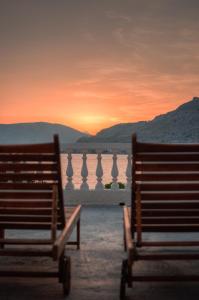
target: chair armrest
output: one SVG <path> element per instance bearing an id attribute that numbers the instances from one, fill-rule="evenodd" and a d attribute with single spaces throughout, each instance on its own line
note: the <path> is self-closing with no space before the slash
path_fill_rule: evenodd
<path id="1" fill-rule="evenodd" d="M 128 262 L 131 263 L 133 262 L 135 250 L 134 240 L 132 238 L 131 230 L 131 226 L 129 210 L 127 206 L 124 206 L 123 211 L 124 230 L 125 238 L 126 247 L 128 258 Z"/>
<path id="2" fill-rule="evenodd" d="M 60 234 L 54 243 L 53 248 L 53 259 L 56 260 L 58 259 L 63 252 L 66 244 L 72 233 L 72 232 L 78 221 L 80 219 L 81 205 L 78 205 L 75 209 L 72 214 L 66 222 L 65 226 Z"/>

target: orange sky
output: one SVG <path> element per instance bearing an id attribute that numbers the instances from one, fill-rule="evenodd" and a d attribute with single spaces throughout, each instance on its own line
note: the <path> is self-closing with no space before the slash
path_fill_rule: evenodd
<path id="1" fill-rule="evenodd" d="M 175 109 L 179 105 L 191 99 L 193 95 L 186 91 L 179 93 L 171 92 L 167 94 L 163 91 L 159 91 L 162 87 L 154 91 L 148 87 L 152 85 L 150 81 L 142 82 L 143 88 L 137 89 L 137 91 L 128 90 L 127 87 L 117 87 L 117 83 L 109 83 L 99 86 L 96 84 L 82 82 L 70 84 L 70 86 L 48 86 L 48 84 L 35 87 L 30 86 L 22 87 L 18 84 L 9 91 L 8 87 L 4 93 L 7 98 L 6 104 L 1 105 L 1 118 L 0 123 L 8 123 L 27 122 L 44 121 L 64 124 L 80 130 L 91 133 L 95 133 L 103 128 L 109 127 L 115 124 L 123 122 L 134 122 L 142 120 L 148 120 L 159 114 Z M 166 89 L 168 82 L 164 84 Z M 20 101 L 15 100 L 17 97 Z"/>
<path id="2" fill-rule="evenodd" d="M 95 133 L 101 129 L 122 122 L 135 122 L 141 120 L 148 120 L 159 114 L 172 110 L 184 102 L 191 100 L 193 96 L 199 96 L 199 40 L 198 36 L 199 24 L 197 13 L 199 6 L 198 2 L 190 0 L 188 8 L 186 0 L 176 1 L 171 14 L 169 2 L 161 1 L 120 1 L 114 0 L 104 1 L 90 0 L 67 2 L 43 1 L 39 4 L 34 1 L 21 1 L 13 0 L 12 3 L 2 4 L 0 8 L 0 26 L 2 30 L 0 54 L 0 123 L 30 122 L 44 121 L 64 124 L 80 130 Z"/>

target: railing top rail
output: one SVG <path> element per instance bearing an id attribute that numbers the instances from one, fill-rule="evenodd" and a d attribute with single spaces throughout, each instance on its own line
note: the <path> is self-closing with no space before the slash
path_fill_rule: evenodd
<path id="1" fill-rule="evenodd" d="M 120 151 L 124 151 L 129 153 L 131 150 L 131 143 L 65 143 L 63 149 L 64 149 L 63 152 L 66 152 L 76 150 L 89 150 L 104 151 L 111 152 Z"/>

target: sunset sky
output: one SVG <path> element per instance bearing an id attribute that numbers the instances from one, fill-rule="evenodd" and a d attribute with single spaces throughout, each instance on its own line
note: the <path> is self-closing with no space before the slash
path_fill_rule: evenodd
<path id="1" fill-rule="evenodd" d="M 193 0 L 20 0 L 0 0 L 0 123 L 30 122 L 44 121 L 64 124 L 80 130 L 95 133 L 101 129 L 119 123 L 151 119 L 155 116 L 174 109 L 181 104 L 199 95 L 199 0 Z"/>

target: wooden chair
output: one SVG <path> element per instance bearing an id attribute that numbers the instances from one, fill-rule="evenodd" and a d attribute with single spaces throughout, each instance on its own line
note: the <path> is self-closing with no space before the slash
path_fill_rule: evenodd
<path id="1" fill-rule="evenodd" d="M 0 148 L 0 256 L 42 256 L 51 257 L 54 261 L 58 261 L 58 272 L 35 272 L 31 271 L 17 272 L 13 270 L 6 271 L 0 270 L 0 276 L 5 276 L 39 277 L 43 276 L 50 277 L 57 276 L 59 280 L 63 285 L 64 294 L 69 294 L 70 290 L 70 257 L 65 256 L 65 247 L 66 243 L 75 244 L 79 250 L 80 244 L 80 214 L 81 206 L 68 208 L 64 208 L 64 203 L 62 189 L 60 154 L 58 136 L 55 134 L 53 143 L 28 145 L 1 145 Z M 22 230 L 23 238 L 10 238 L 6 235 L 10 229 Z M 43 229 L 45 232 L 40 239 L 33 239 L 33 236 L 28 237 L 24 230 L 36 230 L 38 235 Z M 74 242 L 68 242 L 74 227 L 77 227 L 77 240 Z"/>
<path id="2" fill-rule="evenodd" d="M 140 260 L 199 260 L 199 255 L 198 251 L 194 251 L 194 247 L 199 246 L 199 144 L 159 144 L 141 143 L 136 140 L 136 135 L 134 135 L 132 141 L 133 164 L 132 167 L 132 199 L 131 208 L 124 206 L 123 214 L 124 216 L 124 243 L 127 254 L 127 259 L 123 260 L 122 267 L 120 294 L 120 299 L 125 299 L 125 291 L 126 283 L 130 288 L 133 281 L 194 281 L 199 280 L 199 275 L 169 276 L 138 276 L 133 273 L 133 265 Z M 174 235 L 174 239 L 169 236 L 172 232 Z M 194 232 L 197 237 L 193 240 L 193 234 Z M 152 239 L 153 240 L 149 240 L 149 234 Z M 154 235 L 149 233 L 159 233 Z"/>

